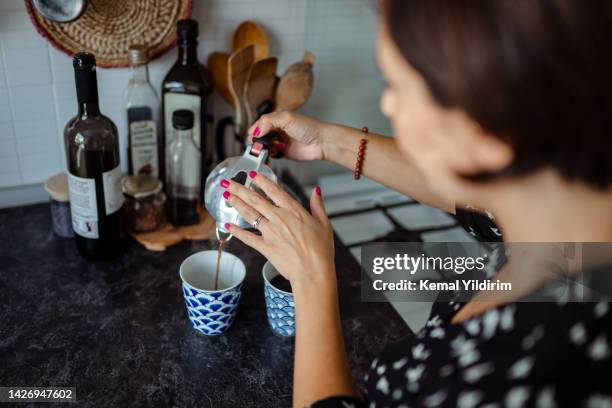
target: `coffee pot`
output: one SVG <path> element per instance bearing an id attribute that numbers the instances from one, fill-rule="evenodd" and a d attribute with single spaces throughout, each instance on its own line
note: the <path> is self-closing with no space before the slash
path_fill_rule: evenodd
<path id="1" fill-rule="evenodd" d="M 277 177 L 273 171 L 267 164 L 273 142 L 279 135 L 272 133 L 257 139 L 255 143 L 247 146 L 242 156 L 229 157 L 223 161 L 208 175 L 205 185 L 204 201 L 206 209 L 216 221 L 216 231 L 218 239 L 228 239 L 232 237 L 225 227 L 226 222 L 245 228 L 251 228 L 250 224 L 240 216 L 236 209 L 231 206 L 223 196 L 225 190 L 219 183 L 224 179 L 239 183 L 265 196 L 265 194 L 253 184 L 253 179 L 248 176 L 249 172 L 254 171 L 265 176 L 277 183 Z"/>

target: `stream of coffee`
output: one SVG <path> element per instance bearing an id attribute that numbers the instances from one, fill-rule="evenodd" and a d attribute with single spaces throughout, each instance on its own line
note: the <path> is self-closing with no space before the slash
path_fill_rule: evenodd
<path id="1" fill-rule="evenodd" d="M 222 250 L 223 246 L 226 241 L 226 239 L 222 237 L 219 241 L 218 249 L 217 254 L 217 258 L 215 274 L 214 289 L 215 291 L 218 290 L 218 281 L 220 269 L 220 265 Z"/>

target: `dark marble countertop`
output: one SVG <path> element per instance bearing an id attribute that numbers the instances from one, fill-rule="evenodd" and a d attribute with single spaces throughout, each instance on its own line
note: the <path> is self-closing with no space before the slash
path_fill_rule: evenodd
<path id="1" fill-rule="evenodd" d="M 59 238 L 52 234 L 48 204 L 30 206 L 0 210 L 0 386 L 76 386 L 77 405 L 81 407 L 121 406 L 206 407 L 288 407 L 291 401 L 293 354 L 293 341 L 274 334 L 267 324 L 261 271 L 265 258 L 236 240 L 231 240 L 226 249 L 239 256 L 247 265 L 247 273 L 235 322 L 226 334 L 209 338 L 192 329 L 184 305 L 178 272 L 181 261 L 194 252 L 214 248 L 211 241 L 184 242 L 163 252 L 148 252 L 133 241 L 128 242 L 126 254 L 111 262 L 89 262 L 78 256 L 73 241 Z M 336 261 L 343 326 L 354 377 L 360 385 L 371 360 L 389 343 L 409 334 L 409 329 L 389 303 L 361 303 L 359 266 L 345 246 L 336 240 Z"/>

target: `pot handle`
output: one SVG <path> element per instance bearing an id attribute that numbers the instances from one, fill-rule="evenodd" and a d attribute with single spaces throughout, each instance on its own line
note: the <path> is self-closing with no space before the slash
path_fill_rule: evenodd
<path id="1" fill-rule="evenodd" d="M 263 136 L 259 137 L 253 139 L 253 146 L 251 150 L 252 152 L 257 153 L 263 149 L 267 149 L 271 153 L 275 141 L 280 140 L 280 133 L 272 131 L 267 134 Z M 283 158 L 283 151 L 278 151 L 270 157 L 277 158 Z"/>

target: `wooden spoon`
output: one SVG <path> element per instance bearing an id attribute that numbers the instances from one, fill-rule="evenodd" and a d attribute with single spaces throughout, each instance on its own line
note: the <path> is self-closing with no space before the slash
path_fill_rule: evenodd
<path id="1" fill-rule="evenodd" d="M 229 54 L 218 52 L 214 52 L 210 54 L 207 62 L 207 66 L 211 71 L 215 88 L 225 101 L 232 106 L 234 106 L 234 99 L 229 91 L 228 78 L 228 66 Z"/>
<path id="2" fill-rule="evenodd" d="M 316 61 L 314 54 L 309 51 L 305 51 L 302 61 L 308 63 L 312 66 L 314 66 Z"/>
<path id="3" fill-rule="evenodd" d="M 232 50 L 235 52 L 249 45 L 255 45 L 255 62 L 268 58 L 269 52 L 269 44 L 267 36 L 265 32 L 260 25 L 253 21 L 244 21 L 235 30 L 232 41 Z"/>
<path id="4" fill-rule="evenodd" d="M 245 85 L 249 70 L 254 62 L 254 46 L 250 45 L 240 50 L 235 52 L 229 57 L 228 64 L 228 87 L 234 101 L 235 113 L 235 126 L 236 134 L 240 135 L 246 130 L 245 103 L 243 98 Z"/>
<path id="5" fill-rule="evenodd" d="M 294 111 L 300 108 L 309 99 L 314 83 L 314 77 L 312 69 L 315 60 L 313 53 L 306 52 L 303 60 L 289 66 L 287 70 L 280 79 L 276 92 L 276 111 Z"/>
<path id="6" fill-rule="evenodd" d="M 265 101 L 273 99 L 277 81 L 276 73 L 278 62 L 277 58 L 271 57 L 255 62 L 251 67 L 248 74 L 244 92 L 244 96 L 247 120 L 249 126 L 256 120 L 258 107 Z"/>

